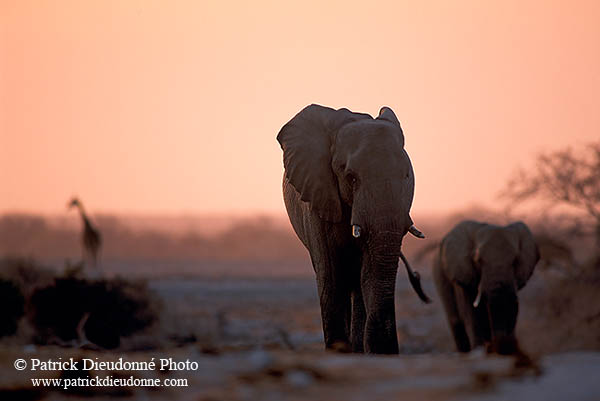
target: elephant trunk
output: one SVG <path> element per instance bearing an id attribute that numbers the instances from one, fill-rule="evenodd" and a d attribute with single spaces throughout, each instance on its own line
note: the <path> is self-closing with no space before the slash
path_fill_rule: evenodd
<path id="1" fill-rule="evenodd" d="M 485 296 L 487 300 L 486 304 L 489 320 L 491 339 L 491 351 L 504 355 L 513 354 L 518 351 L 518 347 L 515 335 L 515 329 L 518 312 L 518 298 L 514 286 L 504 285 L 486 292 Z"/>
<path id="2" fill-rule="evenodd" d="M 399 350 L 396 329 L 394 296 L 399 254 L 402 237 L 400 233 L 385 232 L 369 236 L 370 241 L 369 250 L 363 260 L 363 265 L 361 273 L 361 285 L 366 315 L 364 338 L 364 348 L 366 353 L 397 354 Z"/>
<path id="3" fill-rule="evenodd" d="M 426 303 L 431 303 L 430 299 L 424 292 L 421 286 L 420 277 L 419 273 L 412 269 L 408 261 L 401 250 L 402 241 L 404 236 L 407 231 L 413 235 L 420 238 L 424 238 L 424 236 L 414 225 L 409 213 L 402 208 L 397 203 L 389 205 L 383 211 L 379 209 L 378 213 L 372 212 L 368 214 L 358 212 L 361 208 L 353 208 L 351 222 L 351 231 L 354 238 L 358 238 L 362 236 L 365 231 L 367 234 L 367 247 L 370 253 L 378 257 L 378 255 L 387 255 L 391 256 L 393 260 L 388 264 L 397 264 L 398 258 L 402 260 L 406 269 L 410 283 L 421 300 Z"/>
<path id="4" fill-rule="evenodd" d="M 409 214 L 410 208 L 410 204 L 406 205 L 406 201 L 403 201 L 407 196 L 404 189 L 385 180 L 377 179 L 378 184 L 363 188 L 362 190 L 355 193 L 352 205 L 351 218 L 352 233 L 355 238 L 359 237 L 370 236 L 379 237 L 382 235 L 392 235 L 401 234 L 399 242 L 394 239 L 393 241 L 400 245 L 402 237 L 413 224 Z M 423 235 L 415 227 L 411 229 L 414 235 Z M 382 192 L 385 187 L 385 193 Z"/>
<path id="5" fill-rule="evenodd" d="M 401 253 L 402 240 L 408 229 L 412 224 L 409 214 L 409 209 L 401 201 L 403 193 L 394 190 L 394 186 L 390 184 L 385 197 L 372 196 L 365 191 L 356 192 L 352 209 L 351 222 L 353 236 L 360 239 L 358 243 L 362 245 L 363 255 L 363 263 L 361 271 L 361 287 L 366 315 L 364 337 L 364 351 L 370 353 L 397 354 L 399 351 L 396 327 L 394 297 L 398 263 Z"/>

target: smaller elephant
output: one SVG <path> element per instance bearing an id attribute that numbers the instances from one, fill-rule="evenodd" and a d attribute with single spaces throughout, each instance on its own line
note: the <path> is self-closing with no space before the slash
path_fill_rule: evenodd
<path id="1" fill-rule="evenodd" d="M 518 312 L 518 302 L 517 291 L 524 287 L 531 276 L 539 259 L 539 252 L 530 229 L 522 222 L 516 222 L 503 227 L 475 221 L 463 221 L 454 227 L 442 240 L 433 270 L 436 287 L 443 304 L 449 325 L 459 352 L 468 352 L 473 348 L 483 344 L 487 345 L 488 351 L 503 354 L 512 354 L 520 351 L 514 334 Z"/>

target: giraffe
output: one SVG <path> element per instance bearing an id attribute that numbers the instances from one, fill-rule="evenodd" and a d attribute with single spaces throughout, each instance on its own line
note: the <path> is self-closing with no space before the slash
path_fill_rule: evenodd
<path id="1" fill-rule="evenodd" d="M 82 204 L 77 197 L 73 197 L 68 206 L 69 209 L 76 207 L 78 208 L 80 213 L 83 224 L 82 243 L 83 241 L 83 260 L 85 260 L 88 255 L 93 266 L 97 266 L 98 255 L 101 244 L 101 235 L 97 228 L 94 227 L 85 212 Z"/>

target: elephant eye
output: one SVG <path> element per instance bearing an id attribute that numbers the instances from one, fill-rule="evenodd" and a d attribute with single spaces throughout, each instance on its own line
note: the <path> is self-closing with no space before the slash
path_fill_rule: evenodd
<path id="1" fill-rule="evenodd" d="M 356 182 L 357 181 L 356 177 L 352 172 L 348 172 L 346 175 L 346 178 L 349 184 L 354 185 Z"/>

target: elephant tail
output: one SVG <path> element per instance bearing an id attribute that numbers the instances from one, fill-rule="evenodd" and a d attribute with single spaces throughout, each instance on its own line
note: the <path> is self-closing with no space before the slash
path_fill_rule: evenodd
<path id="1" fill-rule="evenodd" d="M 420 274 L 416 271 L 412 269 L 408 261 L 402 252 L 400 252 L 400 256 L 406 268 L 408 276 L 409 276 L 409 280 L 413 288 L 421 300 L 425 303 L 431 303 L 431 299 L 425 294 L 421 286 L 420 278 Z"/>

